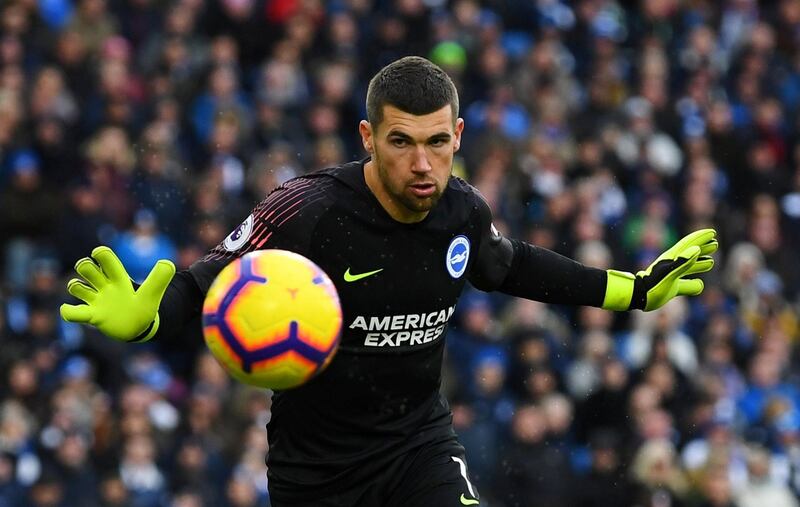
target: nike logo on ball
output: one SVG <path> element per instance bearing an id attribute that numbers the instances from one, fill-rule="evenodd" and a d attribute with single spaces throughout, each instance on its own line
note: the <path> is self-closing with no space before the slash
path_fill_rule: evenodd
<path id="1" fill-rule="evenodd" d="M 350 274 L 350 268 L 348 268 L 344 274 L 344 282 L 354 282 L 373 275 L 383 271 L 383 268 L 372 271 L 367 272 L 358 274 Z"/>

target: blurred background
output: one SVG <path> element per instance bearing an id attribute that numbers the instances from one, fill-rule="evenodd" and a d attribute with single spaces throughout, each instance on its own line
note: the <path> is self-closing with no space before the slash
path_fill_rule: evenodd
<path id="1" fill-rule="evenodd" d="M 357 134 L 368 79 L 382 66 L 406 54 L 424 55 L 446 69 L 458 84 L 466 130 L 454 170 L 483 191 L 501 231 L 601 268 L 637 270 L 691 229 L 716 226 L 722 247 L 702 297 L 676 300 L 655 313 L 615 314 L 592 308 L 563 308 L 468 290 L 453 317 L 443 388 L 452 402 L 455 424 L 485 506 L 797 507 L 800 488 L 800 394 L 798 360 L 800 273 L 800 0 L 578 0 L 1 0 L 0 13 L 0 506 L 268 507 L 265 461 L 269 396 L 230 381 L 204 349 L 197 329 L 188 329 L 183 344 L 120 345 L 57 317 L 73 264 L 99 244 L 111 245 L 139 282 L 158 258 L 170 258 L 183 269 L 222 239 L 270 189 L 296 175 L 363 156 Z"/>

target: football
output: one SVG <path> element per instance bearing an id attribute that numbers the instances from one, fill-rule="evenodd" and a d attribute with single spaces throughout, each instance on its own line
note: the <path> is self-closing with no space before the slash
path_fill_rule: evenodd
<path id="1" fill-rule="evenodd" d="M 205 298 L 202 317 L 204 339 L 211 352 L 230 375 L 243 383 L 273 390 L 288 389 L 302 384 L 323 370 L 333 358 L 339 343 L 342 320 L 342 312 L 336 288 L 324 271 L 304 256 L 284 250 L 271 249 L 252 252 L 228 264 L 216 277 Z"/>

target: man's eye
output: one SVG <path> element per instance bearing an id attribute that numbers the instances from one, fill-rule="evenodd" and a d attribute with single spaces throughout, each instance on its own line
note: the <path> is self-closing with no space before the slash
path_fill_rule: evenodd
<path id="1" fill-rule="evenodd" d="M 397 147 L 402 147 L 407 145 L 408 144 L 407 140 L 398 138 L 391 140 L 392 144 Z"/>
<path id="2" fill-rule="evenodd" d="M 430 141 L 430 143 L 429 144 L 434 147 L 438 147 L 442 146 L 447 142 L 443 139 L 437 139 Z"/>

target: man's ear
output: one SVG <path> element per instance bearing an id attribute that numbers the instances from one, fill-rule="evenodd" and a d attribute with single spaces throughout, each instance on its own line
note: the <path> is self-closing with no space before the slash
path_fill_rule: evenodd
<path id="1" fill-rule="evenodd" d="M 460 148 L 461 141 L 461 137 L 464 127 L 464 122 L 463 118 L 457 118 L 456 123 L 454 130 L 455 139 L 454 144 L 454 152 L 457 152 Z"/>
<path id="2" fill-rule="evenodd" d="M 369 122 L 365 120 L 361 120 L 359 123 L 359 132 L 361 136 L 362 140 L 362 144 L 364 148 L 368 153 L 373 154 L 373 137 L 372 130 L 371 126 Z"/>

